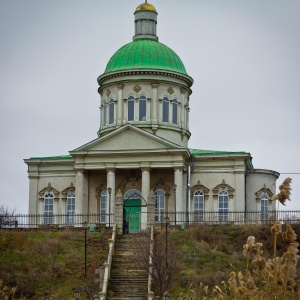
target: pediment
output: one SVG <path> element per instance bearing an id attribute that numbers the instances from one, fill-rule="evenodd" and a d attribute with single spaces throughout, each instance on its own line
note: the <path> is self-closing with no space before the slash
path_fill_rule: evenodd
<path id="1" fill-rule="evenodd" d="M 89 151 L 103 151 L 126 150 L 142 150 L 165 149 L 172 149 L 181 148 L 179 145 L 172 143 L 144 130 L 135 127 L 131 125 L 126 125 L 105 136 L 97 139 L 78 148 L 70 152 Z"/>

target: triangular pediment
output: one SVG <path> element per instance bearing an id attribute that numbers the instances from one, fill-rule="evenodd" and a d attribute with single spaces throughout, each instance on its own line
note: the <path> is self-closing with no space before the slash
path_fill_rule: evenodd
<path id="1" fill-rule="evenodd" d="M 144 130 L 138 128 L 129 124 L 128 124 L 104 136 L 90 142 L 70 152 L 91 151 L 96 151 L 133 150 L 142 150 L 165 149 L 176 149 L 183 148 L 178 145 L 157 136 Z"/>

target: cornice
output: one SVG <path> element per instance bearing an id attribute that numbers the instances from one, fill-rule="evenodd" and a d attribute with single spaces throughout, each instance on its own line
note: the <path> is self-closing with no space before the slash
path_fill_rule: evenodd
<path id="1" fill-rule="evenodd" d="M 145 69 L 141 70 L 133 70 L 135 69 L 128 71 L 129 70 L 123 71 L 118 71 L 109 73 L 105 73 L 99 76 L 97 80 L 100 87 L 106 80 L 113 78 L 118 78 L 118 80 L 122 80 L 121 77 L 131 75 L 135 75 L 133 76 L 140 75 L 162 75 L 167 77 L 176 78 L 182 80 L 187 83 L 189 87 L 191 87 L 193 83 L 193 81 L 192 77 L 183 74 L 170 71 L 162 70 L 150 70 Z"/>

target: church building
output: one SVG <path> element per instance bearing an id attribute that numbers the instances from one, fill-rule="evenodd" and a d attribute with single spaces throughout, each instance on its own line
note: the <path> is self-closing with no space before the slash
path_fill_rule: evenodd
<path id="1" fill-rule="evenodd" d="M 271 210 L 275 210 L 275 205 L 271 200 L 279 173 L 274 171 L 262 169 L 253 169 L 251 153 L 241 152 L 214 151 L 201 149 L 190 149 L 187 144 L 191 135 L 189 128 L 189 111 L 193 108 L 192 91 L 193 79 L 189 76 L 181 59 L 171 48 L 159 42 L 156 32 L 158 14 L 154 6 L 146 2 L 138 6 L 134 12 L 135 32 L 132 41 L 116 51 L 108 62 L 105 71 L 98 78 L 100 101 L 100 124 L 97 134 L 97 138 L 69 152 L 69 155 L 50 157 L 34 157 L 24 160 L 27 165 L 30 185 L 29 192 L 29 214 L 45 216 L 38 221 L 39 224 L 56 223 L 55 216 L 62 215 L 66 217 L 65 223 L 71 225 L 74 221 L 73 215 L 96 215 L 97 219 L 86 221 L 107 225 L 117 223 L 119 227 L 128 222 L 130 231 L 138 231 L 144 229 L 157 222 L 163 222 L 167 213 L 170 218 L 171 223 L 198 222 L 206 221 L 206 212 L 213 212 L 214 221 L 223 222 L 231 222 L 231 212 L 261 211 L 261 217 Z"/>

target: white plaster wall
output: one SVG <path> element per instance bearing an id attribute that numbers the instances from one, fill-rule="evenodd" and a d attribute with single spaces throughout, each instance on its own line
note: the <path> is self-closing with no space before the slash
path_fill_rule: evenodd
<path id="1" fill-rule="evenodd" d="M 255 200 L 255 193 L 265 186 L 270 189 L 273 194 L 276 194 L 276 181 L 279 175 L 280 174 L 274 171 L 261 169 L 256 169 L 247 175 L 246 180 L 246 192 L 247 210 L 250 211 L 260 211 L 260 202 Z M 273 202 L 269 202 L 269 210 L 275 210 L 275 203 Z"/>

